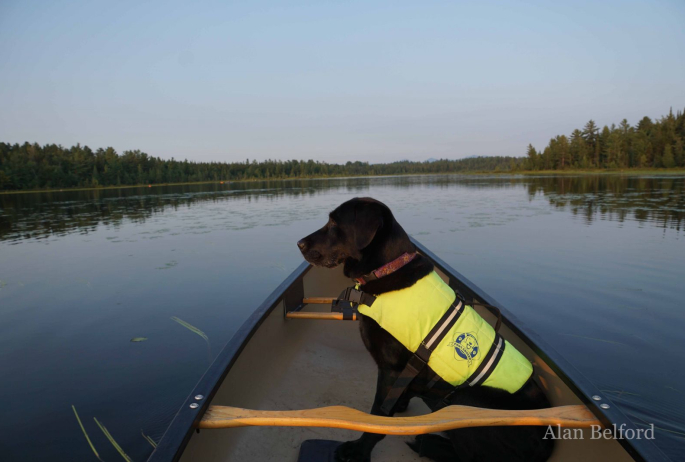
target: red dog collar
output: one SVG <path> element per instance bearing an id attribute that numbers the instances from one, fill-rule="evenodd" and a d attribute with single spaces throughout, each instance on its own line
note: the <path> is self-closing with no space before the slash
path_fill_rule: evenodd
<path id="1" fill-rule="evenodd" d="M 388 275 L 398 270 L 413 260 L 417 255 L 416 251 L 413 253 L 405 253 L 396 259 L 369 273 L 357 278 L 352 278 L 355 282 L 362 285 L 368 282 Z"/>

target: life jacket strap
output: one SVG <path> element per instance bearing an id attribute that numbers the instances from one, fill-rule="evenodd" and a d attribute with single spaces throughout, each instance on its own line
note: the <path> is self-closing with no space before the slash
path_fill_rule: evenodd
<path id="1" fill-rule="evenodd" d="M 354 320 L 355 316 L 358 312 L 357 308 L 359 304 L 370 306 L 374 303 L 376 297 L 352 287 L 349 287 L 342 291 L 338 298 L 334 300 L 331 305 L 331 312 L 339 312 L 343 314 L 343 320 Z"/>
<path id="2" fill-rule="evenodd" d="M 376 297 L 372 295 L 359 290 L 355 287 L 349 287 L 343 290 L 337 299 L 333 301 L 333 306 L 341 302 L 341 301 L 345 301 L 353 303 L 356 305 L 362 304 L 363 305 L 370 306 L 376 301 Z"/>
<path id="3" fill-rule="evenodd" d="M 439 343 L 447 334 L 458 320 L 464 310 L 464 304 L 458 297 L 421 343 L 416 351 L 414 352 L 388 392 L 381 406 L 381 411 L 386 415 L 391 415 L 400 398 L 411 383 L 423 370 L 426 367 L 432 353 Z"/>
<path id="4" fill-rule="evenodd" d="M 441 379 L 440 375 L 433 371 L 432 372 L 432 376 L 425 386 L 426 392 L 430 392 L 433 388 Z"/>

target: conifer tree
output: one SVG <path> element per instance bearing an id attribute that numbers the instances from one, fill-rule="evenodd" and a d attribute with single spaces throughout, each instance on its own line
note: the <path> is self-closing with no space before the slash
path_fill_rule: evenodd
<path id="1" fill-rule="evenodd" d="M 674 160 L 673 150 L 670 144 L 666 145 L 662 159 L 662 161 L 663 167 L 668 168 L 672 168 L 676 166 L 675 159 Z"/>
<path id="2" fill-rule="evenodd" d="M 534 147 L 529 143 L 527 150 L 526 169 L 531 170 L 538 170 L 538 155 Z"/>
<path id="3" fill-rule="evenodd" d="M 678 136 L 674 145 L 674 159 L 677 166 L 681 167 L 685 167 L 685 143 L 682 137 Z"/>
<path id="4" fill-rule="evenodd" d="M 599 152 L 598 135 L 599 129 L 592 118 L 585 126 L 583 130 L 583 135 L 588 145 L 593 156 L 593 165 L 598 168 L 599 165 Z"/>

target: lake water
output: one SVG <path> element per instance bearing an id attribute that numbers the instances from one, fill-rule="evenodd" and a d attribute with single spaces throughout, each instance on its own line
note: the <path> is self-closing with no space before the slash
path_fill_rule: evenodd
<path id="1" fill-rule="evenodd" d="M 641 176 L 591 175 L 554 177 L 488 176 L 427 176 L 288 181 L 9 195 L 0 196 L 0 392 L 4 396 L 0 424 L 0 448 L 3 460 L 95 460 L 72 409 L 73 404 L 103 461 L 121 460 L 93 419 L 97 418 L 134 461 L 144 461 L 153 449 L 142 433 L 158 442 L 175 412 L 213 358 L 252 311 L 303 260 L 294 242 L 324 224 L 328 211 L 354 196 L 371 196 L 388 204 L 406 231 L 502 303 L 567 358 L 638 425 L 656 424 L 656 443 L 673 459 L 681 459 L 685 446 L 685 176 Z M 204 331 L 209 342 L 171 318 L 176 317 Z"/>

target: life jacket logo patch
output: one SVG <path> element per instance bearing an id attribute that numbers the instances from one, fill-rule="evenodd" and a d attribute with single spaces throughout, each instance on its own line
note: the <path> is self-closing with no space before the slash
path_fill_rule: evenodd
<path id="1" fill-rule="evenodd" d="M 479 351 L 479 345 L 476 337 L 471 333 L 460 333 L 454 340 L 454 341 L 447 344 L 454 349 L 454 355 L 455 359 L 461 361 L 466 360 L 471 367 L 473 361 L 478 357 Z"/>

